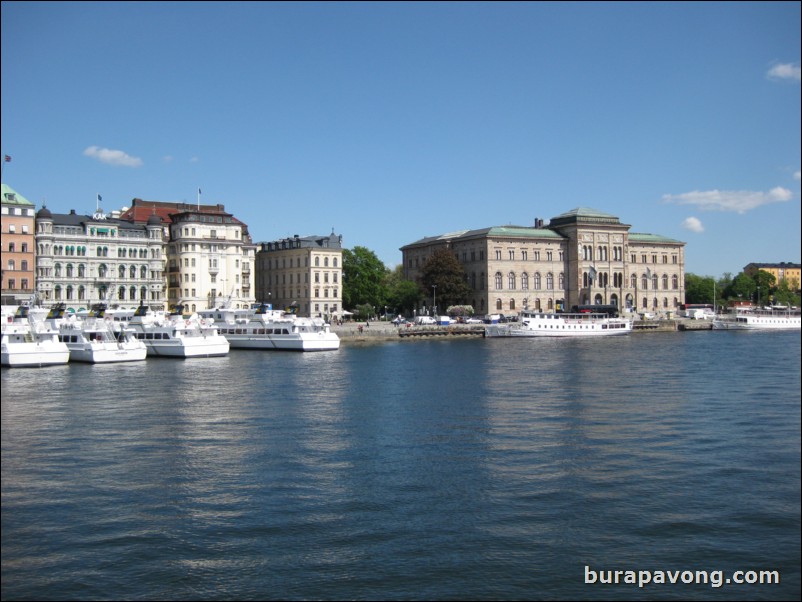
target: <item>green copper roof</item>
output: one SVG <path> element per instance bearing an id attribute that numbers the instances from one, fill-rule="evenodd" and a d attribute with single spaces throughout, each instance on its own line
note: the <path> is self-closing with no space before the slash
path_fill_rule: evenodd
<path id="1" fill-rule="evenodd" d="M 11 204 L 25 206 L 33 206 L 33 203 L 32 203 L 19 194 L 6 184 L 1 184 L 2 196 L 2 204 Z"/>
<path id="2" fill-rule="evenodd" d="M 517 226 L 500 226 L 491 228 L 487 231 L 488 236 L 504 237 L 506 236 L 513 237 L 536 238 L 552 238 L 561 239 L 564 237 L 552 230 L 544 228 L 536 228 Z"/>
<path id="3" fill-rule="evenodd" d="M 684 242 L 669 238 L 659 235 L 647 233 L 629 233 L 628 237 L 630 241 L 645 243 L 660 243 L 685 244 Z"/>

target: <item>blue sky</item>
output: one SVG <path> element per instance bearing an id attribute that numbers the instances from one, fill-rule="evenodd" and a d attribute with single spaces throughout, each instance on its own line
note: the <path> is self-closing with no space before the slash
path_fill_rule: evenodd
<path id="1" fill-rule="evenodd" d="M 749 262 L 800 261 L 800 2 L 633 3 L 402 3 L 68 2 L 2 2 L 2 125 L 3 181 L 35 204 L 59 212 L 93 213 L 99 193 L 106 211 L 128 206 L 132 198 L 185 202 L 219 203 L 247 224 L 256 242 L 294 235 L 342 233 L 345 247 L 366 246 L 391 268 L 401 262 L 400 246 L 434 234 L 506 224 L 529 225 L 583 205 L 616 215 L 635 232 L 660 234 L 686 242 L 686 270 L 701 275 L 737 274 Z"/>

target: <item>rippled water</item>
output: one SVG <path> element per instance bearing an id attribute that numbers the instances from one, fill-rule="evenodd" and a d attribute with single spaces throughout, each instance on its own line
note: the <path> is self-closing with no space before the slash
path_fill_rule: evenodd
<path id="1" fill-rule="evenodd" d="M 605 340 L 511 340 L 422 341 L 343 346 L 339 352 L 314 354 L 236 351 L 223 358 L 183 360 L 157 359 L 126 365 L 85 365 L 2 371 L 2 598 L 10 599 L 798 599 L 800 590 L 800 334 L 708 332 L 704 333 L 641 333 Z M 586 585 L 586 566 L 593 570 L 780 571 L 780 585 Z"/>

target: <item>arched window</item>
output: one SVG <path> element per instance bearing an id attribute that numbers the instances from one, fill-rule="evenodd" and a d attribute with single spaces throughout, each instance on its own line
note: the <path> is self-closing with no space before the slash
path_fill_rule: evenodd
<path id="1" fill-rule="evenodd" d="M 500 272 L 497 272 L 495 276 L 495 286 L 496 290 L 500 290 L 503 288 L 502 275 Z"/>
<path id="2" fill-rule="evenodd" d="M 124 280 L 126 272 L 126 268 L 125 265 L 120 265 L 119 268 L 119 277 Z"/>
<path id="3" fill-rule="evenodd" d="M 540 290 L 542 285 L 541 280 L 541 276 L 539 272 L 534 273 L 534 289 L 536 290 Z"/>
<path id="4" fill-rule="evenodd" d="M 73 276 L 73 265 L 71 264 L 67 264 L 66 269 L 66 277 L 68 278 L 72 278 Z"/>
<path id="5" fill-rule="evenodd" d="M 514 272 L 509 272 L 508 277 L 508 290 L 515 290 L 516 288 L 516 277 Z"/>
<path id="6" fill-rule="evenodd" d="M 634 275 L 631 275 L 630 283 L 630 287 L 634 289 L 635 288 L 637 288 L 637 275 L 633 274 Z"/>
<path id="7" fill-rule="evenodd" d="M 516 306 L 515 303 L 515 299 L 510 299 L 509 306 L 510 310 L 515 310 Z"/>
<path id="8" fill-rule="evenodd" d="M 125 288 L 124 286 L 120 286 L 118 290 L 118 296 L 120 300 L 125 300 L 126 296 L 125 295 Z"/>
<path id="9" fill-rule="evenodd" d="M 78 277 L 81 278 L 85 277 L 85 273 L 86 267 L 83 263 L 78 266 Z"/>
<path id="10" fill-rule="evenodd" d="M 673 275 L 672 278 L 672 289 L 676 290 L 677 288 L 678 290 L 678 277 L 677 275 Z"/>
<path id="11" fill-rule="evenodd" d="M 662 286 L 664 290 L 667 290 L 668 288 L 668 277 L 667 275 L 663 275 L 662 278 Z M 666 298 L 666 302 L 667 304 L 667 300 Z"/>
<path id="12" fill-rule="evenodd" d="M 57 278 L 61 277 L 62 267 L 61 263 L 56 263 L 54 267 L 54 276 Z"/>
<path id="13" fill-rule="evenodd" d="M 131 280 L 136 278 L 136 266 L 132 265 L 131 267 L 130 265 L 130 271 L 129 271 Z"/>
<path id="14" fill-rule="evenodd" d="M 141 266 L 140 271 L 140 278 L 142 279 L 146 279 L 147 275 L 147 267 L 145 266 Z"/>
<path id="15" fill-rule="evenodd" d="M 528 273 L 524 272 L 521 277 L 521 289 L 524 290 L 528 290 L 529 288 L 529 278 Z"/>
<path id="16" fill-rule="evenodd" d="M 643 275 L 641 285 L 643 290 L 648 290 L 649 286 L 649 281 L 646 275 Z"/>
<path id="17" fill-rule="evenodd" d="M 500 298 L 496 300 L 496 309 L 499 310 L 503 309 L 502 302 L 502 301 Z"/>
<path id="18" fill-rule="evenodd" d="M 554 277 L 552 273 L 548 273 L 546 279 L 546 289 L 549 290 L 553 290 L 554 286 Z"/>

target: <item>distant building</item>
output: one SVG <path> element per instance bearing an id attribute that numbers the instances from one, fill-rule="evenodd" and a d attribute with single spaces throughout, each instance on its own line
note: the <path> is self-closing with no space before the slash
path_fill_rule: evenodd
<path id="1" fill-rule="evenodd" d="M 405 279 L 418 280 L 427 259 L 436 248 L 450 249 L 463 266 L 473 296 L 467 300 L 479 314 L 496 313 L 515 315 L 525 308 L 549 311 L 570 310 L 573 306 L 587 304 L 608 304 L 635 311 L 668 312 L 677 310 L 684 301 L 684 243 L 658 235 L 630 233 L 631 226 L 620 222 L 619 218 L 590 208 L 580 207 L 551 219 L 548 224 L 538 218 L 533 226 L 500 226 L 454 232 L 419 240 L 401 248 Z M 433 294 L 423 310 L 428 312 L 434 299 Z"/>
<path id="2" fill-rule="evenodd" d="M 227 212 L 222 204 L 211 205 L 150 201 L 134 199 L 131 207 L 122 211 L 121 218 L 137 223 L 162 222 L 166 230 L 167 286 L 167 301 L 170 307 L 181 304 L 190 312 L 226 304 L 236 308 L 249 307 L 255 302 L 252 269 L 256 251 L 246 224 Z"/>
<path id="3" fill-rule="evenodd" d="M 332 319 L 342 317 L 342 237 L 333 233 L 328 236 L 297 236 L 276 241 L 259 243 L 256 255 L 256 296 L 258 301 L 270 303 L 277 309 L 293 311 L 302 316 Z"/>
<path id="4" fill-rule="evenodd" d="M 1 184 L 2 208 L 0 227 L 2 234 L 2 246 L 0 250 L 0 262 L 2 266 L 2 305 L 15 305 L 30 301 L 35 289 L 35 205 L 5 184 Z"/>
<path id="5" fill-rule="evenodd" d="M 802 264 L 786 262 L 778 263 L 751 263 L 743 268 L 743 272 L 749 276 L 755 276 L 758 271 L 765 271 L 773 275 L 777 284 L 784 280 L 788 282 L 789 288 L 794 291 L 800 291 Z"/>

